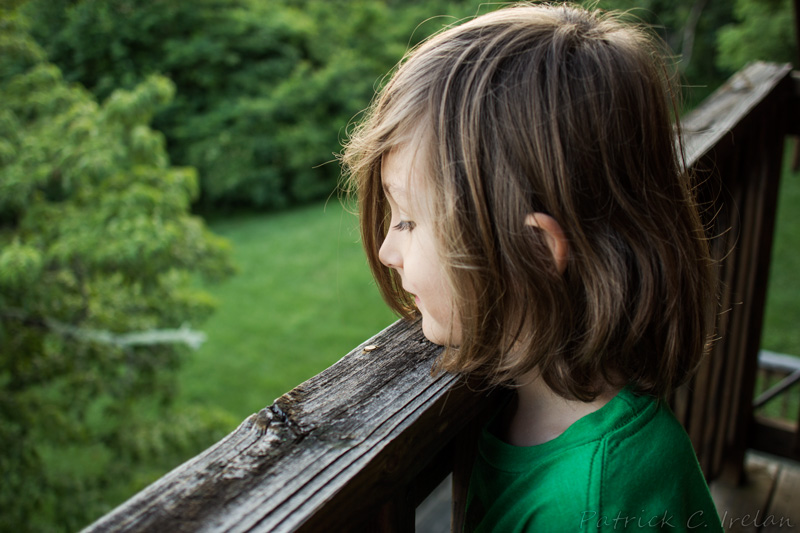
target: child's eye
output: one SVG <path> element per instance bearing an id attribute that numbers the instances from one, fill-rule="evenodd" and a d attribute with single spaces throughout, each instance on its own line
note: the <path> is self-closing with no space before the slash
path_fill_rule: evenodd
<path id="1" fill-rule="evenodd" d="M 416 225 L 413 221 L 402 221 L 402 219 L 399 223 L 394 226 L 394 229 L 401 231 L 406 230 L 410 231 L 414 229 Z"/>

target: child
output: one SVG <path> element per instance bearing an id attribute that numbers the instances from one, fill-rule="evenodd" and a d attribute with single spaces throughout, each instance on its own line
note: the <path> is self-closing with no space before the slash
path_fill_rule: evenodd
<path id="1" fill-rule="evenodd" d="M 363 240 L 374 276 L 388 304 L 407 319 L 419 315 L 427 339 L 447 347 L 437 366 L 443 370 L 473 374 L 516 389 L 515 397 L 487 426 L 481 435 L 467 503 L 468 531 L 636 531 L 658 529 L 721 531 L 720 522 L 688 438 L 663 399 L 691 374 L 705 350 L 714 319 L 712 262 L 672 125 L 670 89 L 664 64 L 651 37 L 609 15 L 568 6 L 514 6 L 487 14 L 433 37 L 407 56 L 348 142 L 343 159 L 358 198 Z"/>

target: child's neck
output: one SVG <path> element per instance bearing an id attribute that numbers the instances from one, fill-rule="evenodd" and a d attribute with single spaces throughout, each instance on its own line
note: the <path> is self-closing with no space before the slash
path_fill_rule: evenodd
<path id="1" fill-rule="evenodd" d="M 517 397 L 504 416 L 504 440 L 515 446 L 532 446 L 553 440 L 579 419 L 598 410 L 611 400 L 619 392 L 619 388 L 607 387 L 593 402 L 584 402 L 576 400 L 568 400 L 558 395 L 550 389 L 535 370 L 517 382 Z"/>

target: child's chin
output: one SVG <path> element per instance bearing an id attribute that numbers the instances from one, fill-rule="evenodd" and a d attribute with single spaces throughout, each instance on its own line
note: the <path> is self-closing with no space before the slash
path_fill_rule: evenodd
<path id="1" fill-rule="evenodd" d="M 449 330 L 445 331 L 444 328 L 427 326 L 424 318 L 423 317 L 422 330 L 423 328 L 423 333 L 427 340 L 437 345 L 451 347 L 456 347 L 460 344 L 457 339 L 453 339 L 452 331 Z"/>
<path id="2" fill-rule="evenodd" d="M 437 337 L 428 335 L 429 334 L 425 334 L 426 339 L 432 343 L 438 345 L 442 346 L 446 346 L 446 343 L 442 341 Z"/>

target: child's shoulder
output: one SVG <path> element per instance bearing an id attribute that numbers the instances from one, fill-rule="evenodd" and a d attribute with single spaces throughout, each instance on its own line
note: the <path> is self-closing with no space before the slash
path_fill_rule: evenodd
<path id="1" fill-rule="evenodd" d="M 624 388 L 615 399 L 613 426 L 601 436 L 597 459 L 601 462 L 604 484 L 609 485 L 615 480 L 625 480 L 627 487 L 638 480 L 649 484 L 650 489 L 664 485 L 671 479 L 679 480 L 681 476 L 703 478 L 690 438 L 665 402 L 649 396 L 640 396 Z M 669 474 L 666 479 L 662 479 L 664 474 Z"/>
<path id="2" fill-rule="evenodd" d="M 703 523 L 705 531 L 718 531 L 714 527 L 719 521 L 689 438 L 666 404 L 651 397 L 637 395 L 626 388 L 603 408 L 579 420 L 559 437 L 542 445 L 527 447 L 511 447 L 485 432 L 480 445 L 481 456 L 473 480 L 481 484 L 474 496 L 490 504 L 483 510 L 486 523 L 501 523 L 511 531 L 565 530 L 594 529 L 614 531 L 638 531 L 673 526 L 681 530 Z"/>
<path id="3" fill-rule="evenodd" d="M 584 516 L 600 528 L 642 530 L 670 527 L 681 530 L 702 526 L 705 531 L 719 529 L 719 519 L 689 437 L 665 402 L 644 396 L 638 396 L 626 389 L 619 394 L 617 408 L 630 414 L 621 418 L 621 424 L 602 438 L 594 459 L 589 500 L 592 506 Z"/>
<path id="4" fill-rule="evenodd" d="M 677 446 L 682 450 L 688 445 L 691 449 L 691 444 L 685 431 L 673 414 L 666 402 L 651 396 L 635 394 L 630 388 L 623 388 L 607 407 L 607 413 L 603 413 L 605 407 L 597 413 L 606 419 L 604 434 L 599 436 L 609 448 L 606 453 L 615 453 L 618 448 L 633 449 L 642 448 L 656 453 L 660 451 L 667 454 Z"/>

